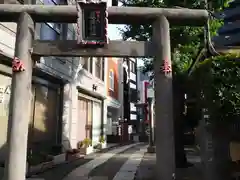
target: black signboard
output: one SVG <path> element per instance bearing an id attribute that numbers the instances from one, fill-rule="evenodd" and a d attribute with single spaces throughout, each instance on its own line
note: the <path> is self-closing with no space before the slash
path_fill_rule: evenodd
<path id="1" fill-rule="evenodd" d="M 106 9 L 107 5 L 104 1 L 100 3 L 80 3 L 80 6 L 82 10 L 82 25 L 78 27 L 82 27 L 82 41 L 84 44 L 99 45 L 103 45 L 107 43 L 107 34 L 106 30 L 107 24 Z"/>

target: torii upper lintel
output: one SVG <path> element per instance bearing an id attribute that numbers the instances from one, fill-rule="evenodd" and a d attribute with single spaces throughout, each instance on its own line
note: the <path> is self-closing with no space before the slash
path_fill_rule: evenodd
<path id="1" fill-rule="evenodd" d="M 164 15 L 168 19 L 171 24 L 180 25 L 187 25 L 200 26 L 204 25 L 209 15 L 206 10 L 198 9 L 189 9 L 185 8 L 181 9 L 177 8 L 165 8 L 133 7 L 108 7 L 109 23 L 112 24 L 152 24 L 155 19 L 159 16 Z M 0 7 L 0 22 L 17 22 L 21 12 L 26 12 L 31 15 L 35 22 L 43 22 L 76 23 L 77 15 L 77 11 L 75 5 L 62 5 L 58 6 L 50 5 L 45 6 L 39 5 L 22 5 L 2 4 Z"/>

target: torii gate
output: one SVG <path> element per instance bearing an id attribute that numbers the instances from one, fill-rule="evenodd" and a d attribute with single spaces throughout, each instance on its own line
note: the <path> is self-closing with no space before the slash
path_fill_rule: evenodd
<path id="1" fill-rule="evenodd" d="M 107 9 L 108 15 L 109 23 L 114 24 L 153 24 L 153 37 L 151 42 L 125 41 L 112 41 L 108 44 L 102 47 L 94 48 L 82 47 L 78 45 L 76 41 L 64 40 L 50 41 L 34 40 L 34 23 L 52 22 L 59 23 L 76 23 L 77 17 L 77 11 L 75 6 L 60 5 L 62 6 L 22 5 L 5 4 L 0 6 L 0 22 L 18 22 L 16 38 L 15 51 L 16 63 L 19 59 L 24 65 L 25 71 L 17 72 L 22 69 L 13 69 L 11 98 L 9 110 L 9 126 L 8 139 L 9 151 L 5 168 L 5 180 L 25 180 L 26 161 L 27 145 L 28 119 L 30 112 L 30 105 L 32 73 L 32 69 L 36 60 L 42 56 L 63 56 L 67 57 L 71 56 L 82 57 L 80 56 L 91 57 L 154 57 L 156 112 L 156 126 L 157 130 L 156 139 L 157 169 L 158 180 L 172 180 L 175 172 L 174 143 L 172 96 L 172 83 L 171 60 L 169 22 L 176 25 L 188 25 L 203 26 L 208 18 L 208 12 L 205 10 L 179 9 L 134 7 L 111 7 Z"/>

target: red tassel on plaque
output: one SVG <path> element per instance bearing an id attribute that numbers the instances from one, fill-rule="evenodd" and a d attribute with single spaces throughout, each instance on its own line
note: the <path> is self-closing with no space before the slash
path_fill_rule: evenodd
<path id="1" fill-rule="evenodd" d="M 12 71 L 15 72 L 21 72 L 25 70 L 24 67 L 23 63 L 19 58 L 15 57 L 14 58 L 12 62 Z"/>

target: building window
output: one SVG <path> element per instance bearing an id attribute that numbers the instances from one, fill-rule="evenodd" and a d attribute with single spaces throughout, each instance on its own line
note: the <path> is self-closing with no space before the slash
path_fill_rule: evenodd
<path id="1" fill-rule="evenodd" d="M 60 0 L 43 0 L 44 5 L 56 5 L 60 4 Z"/>
<path id="2" fill-rule="evenodd" d="M 60 38 L 61 26 L 60 24 L 48 23 L 43 23 L 45 24 L 41 24 L 40 39 L 43 40 L 59 40 Z"/>
<path id="3" fill-rule="evenodd" d="M 109 72 L 109 89 L 113 91 L 114 91 L 114 71 L 111 69 Z"/>
<path id="4" fill-rule="evenodd" d="M 135 75 L 136 73 L 136 71 L 135 62 L 134 62 L 130 60 L 129 63 L 130 68 L 130 72 L 134 73 Z"/>
<path id="5" fill-rule="evenodd" d="M 103 58 L 98 58 L 100 57 L 96 58 L 95 59 L 95 77 L 99 78 L 99 79 L 103 80 Z"/>
<path id="6" fill-rule="evenodd" d="M 42 25 L 41 23 L 40 38 L 42 40 L 59 40 L 61 36 L 60 37 L 61 29 L 61 24 L 57 23 L 43 23 Z M 61 0 L 44 0 L 41 2 L 45 5 L 56 5 L 61 4 L 60 1 Z"/>
<path id="7" fill-rule="evenodd" d="M 92 60 L 93 62 L 92 57 L 82 57 L 81 61 L 82 59 L 82 64 L 83 68 L 91 73 L 92 73 Z"/>
<path id="8" fill-rule="evenodd" d="M 130 101 L 133 102 L 137 102 L 138 100 L 138 94 L 136 89 L 134 89 L 130 88 L 129 97 L 130 95 Z"/>

